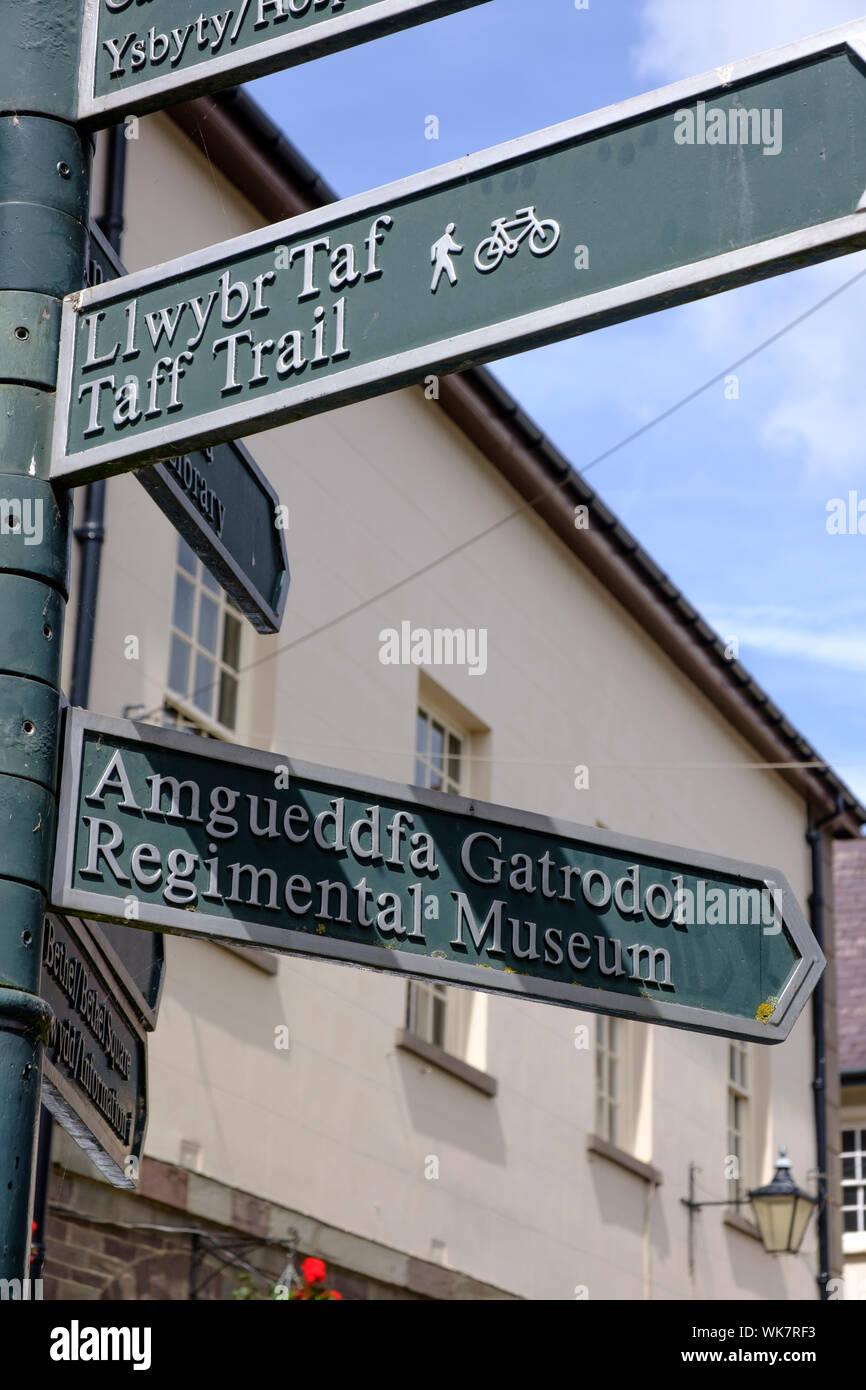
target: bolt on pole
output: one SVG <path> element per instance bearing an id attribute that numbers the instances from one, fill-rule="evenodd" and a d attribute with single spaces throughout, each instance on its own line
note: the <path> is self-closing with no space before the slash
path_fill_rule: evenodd
<path id="1" fill-rule="evenodd" d="M 42 1054 L 52 1013 L 39 995 L 43 921 L 51 870 L 58 778 L 62 637 L 69 578 L 70 498 L 47 482 L 56 385 L 61 298 L 84 286 L 91 155 L 91 138 L 75 128 L 82 0 L 0 0 L 3 42 L 0 46 L 0 517 L 0 1278 L 27 1278 L 36 1140 L 40 1105 Z"/>

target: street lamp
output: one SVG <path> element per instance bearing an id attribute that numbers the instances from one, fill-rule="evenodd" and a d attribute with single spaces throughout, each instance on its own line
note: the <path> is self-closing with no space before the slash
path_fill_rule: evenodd
<path id="1" fill-rule="evenodd" d="M 791 1164 L 782 1145 L 772 1181 L 767 1185 L 748 1193 L 764 1247 L 768 1253 L 798 1253 L 813 1208 L 817 1205 L 816 1199 L 796 1186 L 791 1174 Z"/>
<path id="2" fill-rule="evenodd" d="M 680 1199 L 689 1211 L 689 1270 L 694 1273 L 694 1214 L 707 1206 L 742 1206 L 751 1203 L 763 1247 L 769 1253 L 798 1253 L 813 1209 L 817 1204 L 817 1199 L 797 1187 L 791 1175 L 791 1165 L 786 1148 L 782 1145 L 772 1181 L 764 1187 L 750 1191 L 746 1198 L 699 1202 L 695 1200 L 696 1165 L 691 1164 L 689 1170 L 689 1197 Z"/>

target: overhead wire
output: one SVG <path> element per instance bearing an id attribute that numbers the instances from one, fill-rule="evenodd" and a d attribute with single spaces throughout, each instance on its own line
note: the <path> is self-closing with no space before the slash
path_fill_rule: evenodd
<path id="1" fill-rule="evenodd" d="M 270 662 L 366 610 L 461 554 L 518 518 L 529 515 L 544 500 L 601 464 L 667 420 L 777 342 L 866 277 L 866 268 L 845 281 L 731 363 L 642 425 L 596 456 L 580 469 L 575 468 L 561 478 L 554 479 L 539 492 L 491 523 L 375 593 L 240 667 L 238 675 L 245 674 Z M 220 677 L 197 688 L 190 697 L 193 701 L 214 689 Z M 163 711 L 160 704 L 139 717 L 145 721 Z M 783 766 L 810 765 L 792 763 Z"/>

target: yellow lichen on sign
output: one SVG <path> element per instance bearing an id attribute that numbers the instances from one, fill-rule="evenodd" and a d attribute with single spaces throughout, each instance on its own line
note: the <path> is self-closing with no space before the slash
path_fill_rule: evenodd
<path id="1" fill-rule="evenodd" d="M 768 1000 L 760 1005 L 755 1016 L 758 1022 L 767 1023 L 774 1014 L 776 1000 Z"/>

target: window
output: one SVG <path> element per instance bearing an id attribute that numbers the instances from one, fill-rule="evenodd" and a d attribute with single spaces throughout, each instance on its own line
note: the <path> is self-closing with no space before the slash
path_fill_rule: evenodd
<path id="1" fill-rule="evenodd" d="M 417 713 L 415 763 L 415 784 L 422 787 L 459 795 L 463 790 L 462 761 L 466 737 L 420 706 Z"/>
<path id="2" fill-rule="evenodd" d="M 477 997 L 468 991 L 433 982 L 411 981 L 408 987 L 406 1029 L 421 1039 L 465 1060 L 469 1049 L 473 1002 Z M 465 791 L 465 752 L 468 742 L 467 734 L 426 707 L 417 709 L 415 755 L 415 785 L 456 795 Z"/>
<path id="3" fill-rule="evenodd" d="M 193 719 L 172 703 L 168 696 L 164 701 L 162 708 L 145 721 L 160 727 L 179 731 L 194 734 L 202 738 L 222 740 L 222 736 L 207 728 L 198 720 Z"/>
<path id="4" fill-rule="evenodd" d="M 203 1151 L 199 1142 L 181 1138 L 180 1142 L 179 1161 L 179 1166 L 199 1173 L 203 1172 Z"/>
<path id="5" fill-rule="evenodd" d="M 423 1040 L 456 1054 L 460 1051 L 460 1040 L 449 1037 L 449 1020 L 449 998 L 452 990 L 437 982 L 411 981 L 409 987 L 407 1013 L 407 1029 Z"/>
<path id="6" fill-rule="evenodd" d="M 866 1234 L 866 1128 L 844 1130 L 842 1137 L 842 1196 L 843 1228 L 845 1234 Z"/>
<path id="7" fill-rule="evenodd" d="M 598 1014 L 594 1020 L 594 1112 L 592 1140 L 597 1140 L 648 1165 L 652 1165 L 653 1145 L 653 1110 L 652 1079 L 653 1027 L 637 1021 Z"/>
<path id="8" fill-rule="evenodd" d="M 596 1105 L 595 1128 L 597 1136 L 618 1147 L 626 1147 L 626 1141 L 623 1131 L 623 1104 L 624 1066 L 623 1045 L 624 1023 L 618 1019 L 600 1015 L 596 1019 L 595 1050 Z"/>
<path id="9" fill-rule="evenodd" d="M 223 594 L 220 587 L 184 540 L 179 537 L 172 622 L 168 682 L 169 690 L 189 704 L 194 711 L 232 731 L 236 727 L 242 621 L 239 613 Z"/>
<path id="10" fill-rule="evenodd" d="M 735 1159 L 728 1181 L 728 1195 L 731 1200 L 742 1200 L 745 1194 L 746 1177 L 749 1164 L 750 1086 L 750 1057 L 748 1044 L 738 1041 L 730 1041 L 728 1046 L 727 1123 L 727 1150 L 728 1160 Z"/>

